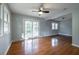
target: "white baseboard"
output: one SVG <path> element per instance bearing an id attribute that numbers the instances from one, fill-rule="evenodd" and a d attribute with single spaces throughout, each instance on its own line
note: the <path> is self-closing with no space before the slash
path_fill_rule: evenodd
<path id="1" fill-rule="evenodd" d="M 16 39 L 11 41 L 14 42 L 25 40 L 26 39 L 18 39 L 20 40 Z"/>
<path id="2" fill-rule="evenodd" d="M 12 40 L 9 45 L 3 55 L 6 55 L 12 43 Z"/>
<path id="3" fill-rule="evenodd" d="M 79 45 L 71 43 L 73 44 L 71 45 L 79 48 Z"/>
<path id="4" fill-rule="evenodd" d="M 56 34 L 52 34 L 54 35 L 49 35 L 39 36 L 37 37 L 42 37 L 51 36 L 58 35 Z"/>
<path id="5" fill-rule="evenodd" d="M 60 33 L 57 33 L 61 35 L 72 36 L 72 35 Z"/>

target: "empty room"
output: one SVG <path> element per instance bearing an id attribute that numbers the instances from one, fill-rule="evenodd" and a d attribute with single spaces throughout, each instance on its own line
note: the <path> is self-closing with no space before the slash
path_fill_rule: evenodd
<path id="1" fill-rule="evenodd" d="M 0 3 L 0 55 L 79 55 L 79 3 Z"/>

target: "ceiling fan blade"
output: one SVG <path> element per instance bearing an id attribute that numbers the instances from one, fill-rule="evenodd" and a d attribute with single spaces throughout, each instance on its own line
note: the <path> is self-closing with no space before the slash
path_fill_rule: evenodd
<path id="1" fill-rule="evenodd" d="M 49 11 L 41 11 L 44 13 L 49 13 Z"/>
<path id="2" fill-rule="evenodd" d="M 40 12 L 38 11 L 31 11 L 34 12 Z"/>

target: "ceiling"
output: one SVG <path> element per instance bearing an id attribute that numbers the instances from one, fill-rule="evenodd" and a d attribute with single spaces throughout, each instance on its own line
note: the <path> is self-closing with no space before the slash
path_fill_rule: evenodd
<path id="1" fill-rule="evenodd" d="M 33 12 L 31 11 L 38 10 L 41 4 L 42 3 L 10 3 L 8 4 L 10 9 L 12 12 L 12 13 L 16 13 L 26 15 L 32 16 L 39 17 L 46 19 L 52 19 L 60 17 L 67 14 L 71 13 L 71 9 L 76 8 L 74 7 L 79 7 L 79 4 L 77 3 L 43 3 L 43 8 L 44 6 L 45 10 L 49 10 L 51 12 L 47 14 L 46 12 L 46 14 L 42 14 L 40 17 L 38 14 L 38 12 Z"/>
<path id="2" fill-rule="evenodd" d="M 60 17 L 53 19 L 55 21 L 61 21 L 59 22 L 67 20 L 72 20 L 72 14 L 66 14 L 68 15 L 64 15 Z"/>

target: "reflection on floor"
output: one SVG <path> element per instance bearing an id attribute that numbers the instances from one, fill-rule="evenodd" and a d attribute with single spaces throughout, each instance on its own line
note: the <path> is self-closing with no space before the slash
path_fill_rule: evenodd
<path id="1" fill-rule="evenodd" d="M 56 38 L 52 38 L 51 43 L 53 48 L 54 47 L 58 45 L 58 39 Z"/>
<path id="2" fill-rule="evenodd" d="M 25 50 L 29 52 L 30 53 L 36 49 L 38 48 L 38 39 L 28 39 L 30 40 L 26 40 L 25 43 Z M 26 52 L 25 51 L 25 53 L 26 53 Z"/>
<path id="3" fill-rule="evenodd" d="M 79 48 L 75 47 L 74 47 L 70 44 L 72 44 L 72 38 L 70 37 L 62 36 L 58 35 L 60 36 L 53 36 L 38 38 L 34 38 L 33 40 L 33 38 L 23 41 L 17 42 L 13 42 L 7 54 L 10 55 L 10 54 L 15 55 L 21 55 L 19 54 L 24 55 L 61 55 L 65 54 L 65 55 L 69 54 L 67 55 L 78 54 L 79 54 Z"/>

